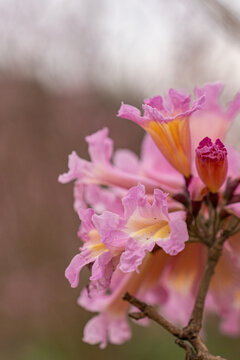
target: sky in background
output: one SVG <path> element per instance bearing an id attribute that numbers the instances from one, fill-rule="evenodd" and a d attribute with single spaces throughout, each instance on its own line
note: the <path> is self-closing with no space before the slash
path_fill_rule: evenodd
<path id="1" fill-rule="evenodd" d="M 85 86 L 94 83 L 116 93 L 122 88 L 146 94 L 158 92 L 160 87 L 164 90 L 171 86 L 192 88 L 193 84 L 207 81 L 222 80 L 229 84 L 232 94 L 237 90 L 240 79 L 239 63 L 240 57 L 240 49 L 238 41 L 227 33 L 206 5 L 207 1 L 173 0 L 167 1 L 152 0 L 148 1 L 130 0 L 41 0 L 25 0 L 21 3 L 17 0 L 0 0 L 0 45 L 1 49 L 0 66 L 4 69 L 10 69 L 36 78 L 54 90 Z M 240 13 L 240 3 L 232 0 L 224 2 L 233 9 L 235 14 Z"/>
<path id="2" fill-rule="evenodd" d="M 45 0 L 21 0 L 0 0 L 0 72 L 10 72 L 36 80 L 54 92 L 81 90 L 97 88 L 97 90 L 127 102 L 132 98 L 140 102 L 143 97 L 149 97 L 166 92 L 170 87 L 183 88 L 192 92 L 195 86 L 209 82 L 222 81 L 227 85 L 223 98 L 227 102 L 240 89 L 240 41 L 240 3 L 236 0 L 222 2 L 230 9 L 237 20 L 239 28 L 233 31 L 212 4 L 215 0 L 171 0 L 167 1 L 151 0 L 147 1 L 139 0 Z M 230 136 L 235 146 L 239 146 L 238 136 L 240 129 L 239 118 L 234 124 Z"/>

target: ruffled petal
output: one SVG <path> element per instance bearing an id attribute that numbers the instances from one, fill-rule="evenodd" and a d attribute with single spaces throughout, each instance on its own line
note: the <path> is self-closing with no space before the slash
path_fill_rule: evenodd
<path id="1" fill-rule="evenodd" d="M 126 249 L 125 250 L 122 254 L 120 258 L 120 267 L 121 271 L 126 272 L 132 272 L 137 271 L 135 272 L 139 273 L 139 266 L 141 265 L 146 254 L 146 251 L 151 252 L 156 244 L 152 242 L 148 244 L 141 245 L 137 240 L 130 238 L 127 243 Z"/>
<path id="2" fill-rule="evenodd" d="M 108 130 L 109 129 L 105 128 L 101 130 L 100 130 L 93 134 L 85 138 L 89 146 L 88 148 L 89 154 L 93 163 L 103 164 L 104 165 L 108 165 L 112 156 L 113 148 L 113 141 L 108 136 Z"/>
<path id="3" fill-rule="evenodd" d="M 119 318 L 115 319 L 109 320 L 108 327 L 108 331 L 109 341 L 110 343 L 119 345 L 123 343 L 131 338 L 131 330 L 129 325 L 125 318 Z"/>
<path id="4" fill-rule="evenodd" d="M 139 172 L 139 160 L 135 153 L 132 152 L 132 151 L 125 149 L 120 149 L 115 152 L 113 160 L 114 165 L 119 169 L 123 171 L 135 174 Z"/>
<path id="5" fill-rule="evenodd" d="M 101 215 L 93 215 L 93 221 L 95 226 L 101 236 L 102 241 L 106 246 L 106 247 L 114 252 L 118 253 L 124 249 L 128 236 L 122 229 L 124 225 L 124 220 L 117 214 L 106 211 Z"/>
<path id="6" fill-rule="evenodd" d="M 197 147 L 200 141 L 206 136 L 210 138 L 215 141 L 218 137 L 221 140 L 225 140 L 224 139 L 233 119 L 237 114 L 240 109 L 240 96 L 239 92 L 235 97 L 234 100 L 230 102 L 226 110 L 224 110 L 219 101 L 219 97 L 223 89 L 223 84 L 219 83 L 213 83 L 211 84 L 207 84 L 201 87 L 196 87 L 195 92 L 196 96 L 205 96 L 206 101 L 205 106 L 203 111 L 199 111 L 195 113 L 191 116 L 190 127 L 191 131 L 192 145 L 193 150 Z"/>
<path id="7" fill-rule="evenodd" d="M 84 170 L 88 170 L 89 166 L 89 164 L 88 162 L 84 160 L 79 158 L 75 151 L 73 151 L 69 156 L 68 161 L 68 165 L 69 171 L 59 176 L 58 179 L 59 182 L 64 184 L 76 179 L 79 177 L 81 177 L 84 171 Z"/>
<path id="8" fill-rule="evenodd" d="M 81 237 L 82 240 L 85 241 L 89 240 L 89 233 L 90 231 L 95 229 L 93 224 L 92 222 L 92 218 L 94 214 L 94 210 L 90 208 L 86 209 L 84 209 L 80 208 L 78 211 L 78 215 L 81 221 L 81 225 L 78 233 L 79 237 Z"/>
<path id="9" fill-rule="evenodd" d="M 187 241 L 189 237 L 186 224 L 182 219 L 175 219 L 177 220 L 170 221 L 170 227 L 171 231 L 169 240 L 162 240 L 156 241 L 157 245 L 161 247 L 166 253 L 171 255 L 175 255 L 182 251 L 183 250 L 185 246 L 185 242 Z"/>
<path id="10" fill-rule="evenodd" d="M 90 344 L 96 344 L 100 343 L 100 348 L 103 349 L 106 347 L 107 343 L 107 321 L 106 317 L 102 314 L 96 316 L 90 320 L 89 320 L 84 329 L 83 341 Z"/>
<path id="11" fill-rule="evenodd" d="M 123 213 L 123 207 L 121 201 L 121 197 L 116 194 L 109 188 L 103 188 L 99 186 L 94 184 L 89 184 L 91 185 L 88 185 L 85 191 L 85 197 L 86 201 L 94 210 L 98 215 L 104 211 L 109 211 L 117 213 L 117 214 L 122 215 Z"/>
<path id="12" fill-rule="evenodd" d="M 82 268 L 86 265 L 92 262 L 93 262 L 93 260 L 90 255 L 90 253 L 86 254 L 85 252 L 85 256 L 82 254 L 78 254 L 75 256 L 74 257 L 67 268 L 65 272 L 65 276 L 68 280 L 73 288 L 77 287 L 79 282 L 79 274 Z"/>
<path id="13" fill-rule="evenodd" d="M 125 118 L 126 119 L 131 120 L 137 123 L 141 124 L 143 121 L 142 117 L 140 112 L 136 107 L 122 103 L 117 115 L 119 117 Z"/>

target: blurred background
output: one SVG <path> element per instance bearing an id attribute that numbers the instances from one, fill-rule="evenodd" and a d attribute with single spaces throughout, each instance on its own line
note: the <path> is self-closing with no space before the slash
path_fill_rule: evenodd
<path id="1" fill-rule="evenodd" d="M 153 324 L 148 330 L 133 325 L 133 340 L 119 347 L 110 345 L 105 351 L 81 342 L 83 326 L 91 315 L 79 308 L 76 303 L 80 288 L 72 290 L 64 276 L 65 268 L 79 247 L 77 233 L 79 222 L 72 206 L 72 184 L 60 185 L 57 181 L 58 175 L 67 169 L 67 156 L 74 149 L 83 157 L 87 157 L 87 148 L 83 137 L 107 125 L 116 148 L 127 147 L 138 152 L 143 133 L 141 129 L 126 120 L 115 118 L 121 101 L 140 106 L 142 99 L 166 92 L 170 87 L 184 88 L 192 92 L 194 87 L 209 82 L 219 80 L 227 84 L 222 99 L 226 103 L 240 88 L 240 3 L 236 0 L 205 0 L 147 0 L 41 0 L 0 0 L 0 135 L 1 185 L 0 318 L 0 360 L 34 360 L 117 359 L 184 359 L 184 352 L 173 345 L 173 338 Z M 230 360 L 238 360 L 240 351 L 239 339 L 224 337 L 218 334 L 217 319 L 210 319 L 207 328 L 206 337 L 210 350 L 220 354 Z M 238 118 L 230 132 L 228 140 L 240 148 L 240 123 Z M 86 284 L 86 272 L 81 285 Z"/>

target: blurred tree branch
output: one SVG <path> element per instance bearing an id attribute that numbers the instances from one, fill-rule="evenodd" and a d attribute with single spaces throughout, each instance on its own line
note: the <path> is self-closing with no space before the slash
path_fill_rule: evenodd
<path id="1" fill-rule="evenodd" d="M 224 4 L 217 0 L 202 0 L 204 1 L 200 1 L 200 3 L 205 4 L 204 5 L 208 12 L 214 20 L 216 20 L 221 26 L 223 28 L 236 40 L 240 40 L 240 20 L 239 16 L 235 13 L 233 11 L 230 7 L 226 7 Z"/>

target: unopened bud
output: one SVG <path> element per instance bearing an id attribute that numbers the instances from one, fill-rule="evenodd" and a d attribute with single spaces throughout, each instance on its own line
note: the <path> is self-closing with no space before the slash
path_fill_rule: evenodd
<path id="1" fill-rule="evenodd" d="M 209 137 L 205 137 L 199 144 L 196 150 L 196 165 L 199 176 L 203 182 L 208 188 L 212 193 L 216 193 L 225 181 L 227 175 L 228 165 L 227 155 L 227 151 L 223 143 L 218 139 L 216 141 L 214 145 Z"/>

